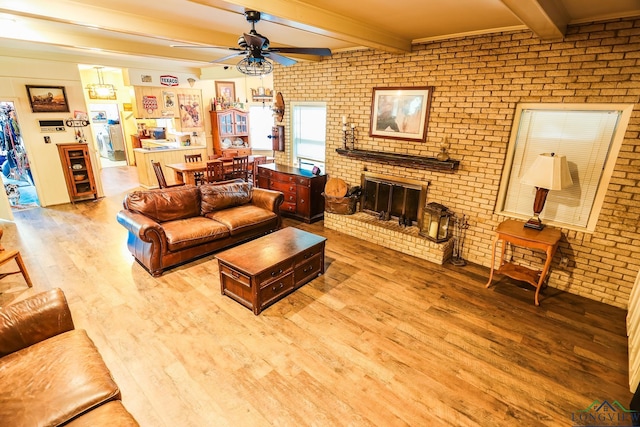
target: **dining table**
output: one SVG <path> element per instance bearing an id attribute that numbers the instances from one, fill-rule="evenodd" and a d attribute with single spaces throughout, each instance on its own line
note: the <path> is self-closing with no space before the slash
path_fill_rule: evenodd
<path id="1" fill-rule="evenodd" d="M 164 165 L 168 168 L 172 169 L 174 172 L 174 178 L 176 183 L 183 183 L 189 185 L 195 185 L 195 173 L 206 171 L 207 162 L 222 162 L 226 173 L 231 171 L 233 163 L 233 158 L 225 158 L 221 157 L 215 159 L 205 160 L 197 162 L 184 162 L 168 164 Z M 256 156 L 250 155 L 248 157 L 249 163 L 249 167 L 253 169 L 253 163 Z M 271 157 L 267 157 L 267 162 L 273 162 L 275 158 Z"/>

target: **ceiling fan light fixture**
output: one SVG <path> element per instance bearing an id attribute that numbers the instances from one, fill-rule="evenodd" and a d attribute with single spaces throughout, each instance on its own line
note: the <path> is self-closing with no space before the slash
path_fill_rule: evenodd
<path id="1" fill-rule="evenodd" d="M 262 58 L 245 57 L 239 62 L 236 67 L 241 73 L 252 76 L 260 76 L 270 74 L 273 70 L 273 65 L 268 61 Z"/>

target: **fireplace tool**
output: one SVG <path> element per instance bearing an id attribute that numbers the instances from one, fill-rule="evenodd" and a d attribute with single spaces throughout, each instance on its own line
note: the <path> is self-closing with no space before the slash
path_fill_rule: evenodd
<path id="1" fill-rule="evenodd" d="M 451 259 L 451 263 L 456 266 L 462 266 L 466 265 L 466 261 L 463 258 L 463 252 L 464 242 L 466 235 L 466 231 L 469 227 L 469 224 L 466 218 L 466 215 L 463 214 L 462 218 L 455 216 L 454 221 L 455 221 L 454 228 L 454 240 L 453 255 Z"/>

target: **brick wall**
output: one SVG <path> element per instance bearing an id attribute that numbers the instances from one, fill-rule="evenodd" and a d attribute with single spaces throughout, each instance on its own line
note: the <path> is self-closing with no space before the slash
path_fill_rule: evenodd
<path id="1" fill-rule="evenodd" d="M 414 46 L 414 52 L 400 55 L 368 50 L 334 54 L 330 59 L 315 63 L 300 63 L 288 68 L 277 67 L 274 73 L 274 88 L 283 93 L 286 101 L 327 101 L 327 174 L 343 179 L 352 185 L 359 185 L 362 170 L 396 176 L 403 176 L 430 182 L 428 200 L 444 204 L 459 215 L 466 214 L 470 223 L 465 242 L 464 259 L 486 266 L 490 266 L 490 245 L 496 225 L 506 218 L 494 214 L 515 108 L 518 103 L 638 103 L 640 94 L 640 18 L 569 27 L 566 38 L 553 42 L 541 41 L 528 31 L 502 33 L 453 39 Z M 640 112 L 636 106 L 631 118 L 595 232 L 587 233 L 565 230 L 560 251 L 571 260 L 567 268 L 561 269 L 556 254 L 549 286 L 624 308 L 640 266 L 640 232 L 638 226 L 640 215 Z M 368 137 L 372 88 L 387 86 L 434 86 L 427 138 L 423 143 Z M 342 146 L 341 115 L 346 115 L 357 125 L 358 137 L 356 148 L 434 157 L 442 140 L 448 138 L 451 158 L 461 161 L 455 175 L 358 161 L 339 156 L 334 150 Z M 541 259 L 536 253 L 517 251 L 520 262 L 538 265 Z M 285 162 L 290 154 L 290 139 L 287 131 L 287 151 L 277 160 Z"/>

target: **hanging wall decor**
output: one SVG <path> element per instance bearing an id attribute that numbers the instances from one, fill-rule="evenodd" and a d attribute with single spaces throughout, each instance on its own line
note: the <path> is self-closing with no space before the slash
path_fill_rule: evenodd
<path id="1" fill-rule="evenodd" d="M 39 86 L 27 85 L 26 87 L 32 112 L 36 113 L 45 112 L 70 112 L 64 86 Z"/>
<path id="2" fill-rule="evenodd" d="M 433 87 L 387 87 L 385 88 L 374 88 L 371 107 L 371 122 L 369 136 L 418 141 L 425 141 L 428 123 L 430 103 Z"/>

